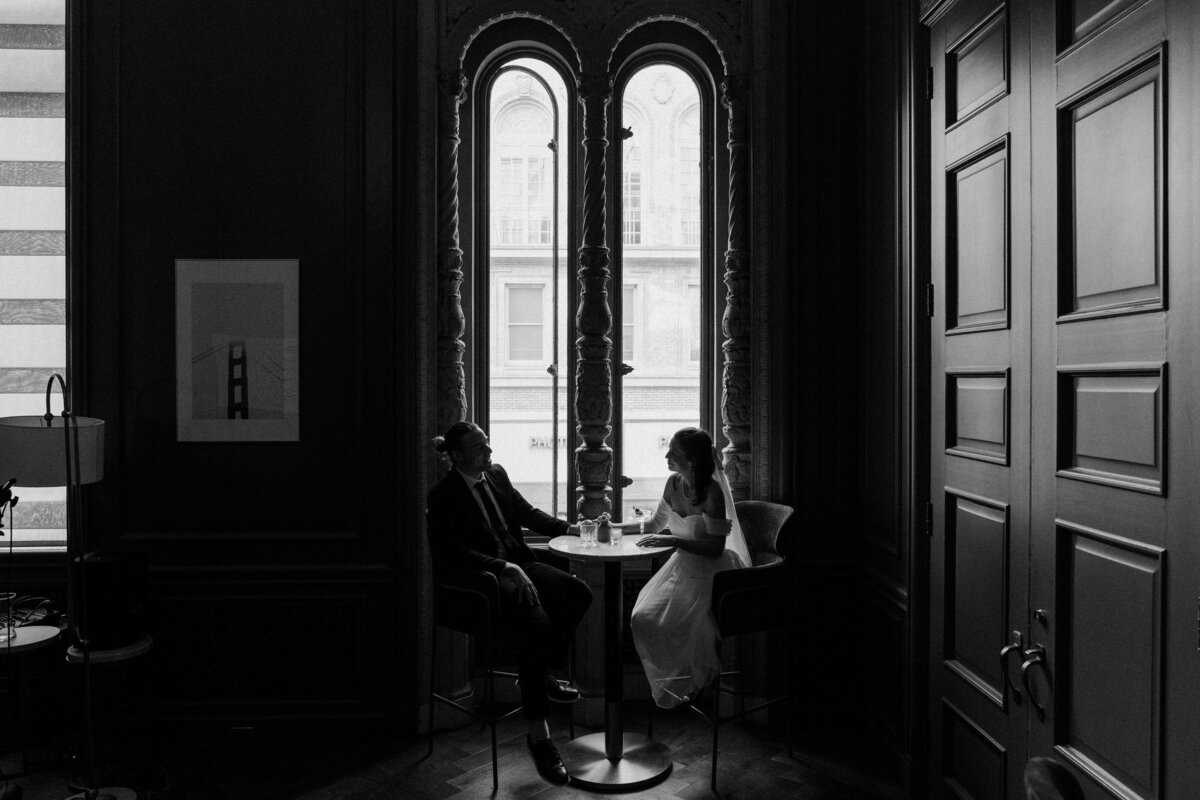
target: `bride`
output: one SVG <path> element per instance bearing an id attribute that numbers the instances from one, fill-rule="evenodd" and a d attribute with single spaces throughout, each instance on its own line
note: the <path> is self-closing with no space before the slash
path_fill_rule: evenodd
<path id="1" fill-rule="evenodd" d="M 643 546 L 674 546 L 675 552 L 642 589 L 632 611 L 631 631 L 657 706 L 668 708 L 691 699 L 720 672 L 716 624 L 710 609 L 713 575 L 720 570 L 750 565 L 750 558 L 724 472 L 717 459 L 710 434 L 699 428 L 683 428 L 672 437 L 666 459 L 671 473 L 658 508 L 646 527 L 650 532 L 637 543 Z"/>

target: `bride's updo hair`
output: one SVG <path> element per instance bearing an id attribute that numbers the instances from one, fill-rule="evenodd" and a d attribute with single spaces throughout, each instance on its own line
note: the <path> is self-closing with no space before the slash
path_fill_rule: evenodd
<path id="1" fill-rule="evenodd" d="M 685 456 L 693 462 L 694 476 L 693 482 L 697 503 L 705 502 L 707 492 L 713 481 L 715 466 L 713 458 L 713 442 L 710 434 L 701 428 L 686 427 L 676 432 L 673 437 L 678 440 Z"/>
<path id="2" fill-rule="evenodd" d="M 465 436 L 474 431 L 481 430 L 475 423 L 464 421 L 454 423 L 442 436 L 433 437 L 432 442 L 439 457 L 447 467 L 453 467 L 453 460 L 449 453 L 462 453 L 462 441 Z"/>

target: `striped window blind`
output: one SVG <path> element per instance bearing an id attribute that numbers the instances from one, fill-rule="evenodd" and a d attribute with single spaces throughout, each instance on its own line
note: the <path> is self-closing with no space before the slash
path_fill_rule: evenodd
<path id="1" fill-rule="evenodd" d="M 65 91 L 66 53 L 65 0 L 5 0 L 0 3 L 0 416 L 43 414 L 46 381 L 55 371 L 65 374 L 66 352 L 66 148 Z M 12 515 L 15 546 L 64 545 L 65 541 L 65 490 L 21 487 L 19 476 L 1 476 L 0 481 L 17 477 L 16 493 L 20 500 Z M 55 394 L 55 412 L 61 407 Z"/>

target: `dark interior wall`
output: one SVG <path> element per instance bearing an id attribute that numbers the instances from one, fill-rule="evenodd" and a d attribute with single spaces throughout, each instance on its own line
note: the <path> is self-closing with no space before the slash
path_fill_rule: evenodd
<path id="1" fill-rule="evenodd" d="M 896 769 L 906 771 L 909 736 L 910 551 L 905 451 L 908 407 L 904 377 L 908 267 L 901 210 L 905 188 L 902 158 L 908 10 L 905 1 L 882 3 L 779 4 L 771 9 L 786 19 L 786 39 L 775 46 L 787 59 L 773 58 L 775 79 L 785 81 L 787 101 L 778 113 L 785 135 L 782 188 L 773 194 L 780 306 L 772 312 L 788 322 L 789 337 L 777 360 L 785 377 L 774 406 L 779 417 L 787 419 L 790 459 L 780 465 L 780 494 L 796 507 L 797 619 L 792 652 L 799 656 L 794 688 L 803 707 L 833 709 L 835 719 L 853 719 L 856 730 L 869 730 Z"/>
<path id="2" fill-rule="evenodd" d="M 862 2 L 815 4 L 779 4 L 777 13 L 787 16 L 788 58 L 780 64 L 787 91 L 782 121 L 786 130 L 785 190 L 778 195 L 776 236 L 781 238 L 779 319 L 787 321 L 790 338 L 777 355 L 777 364 L 792 380 L 780 389 L 776 413 L 786 420 L 791 457 L 780 493 L 797 509 L 792 554 L 797 576 L 794 652 L 798 657 L 795 687 L 802 708 L 831 710 L 839 719 L 858 702 L 853 666 L 843 656 L 855 650 L 861 589 L 854 560 L 861 521 L 857 464 L 861 437 L 859 379 L 861 309 L 856 301 L 862 266 L 861 176 L 862 66 L 864 47 L 860 29 Z M 815 656 L 837 653 L 842 657 Z"/>
<path id="3" fill-rule="evenodd" d="M 157 640 L 159 705 L 166 714 L 211 728 L 341 719 L 356 727 L 413 723 L 414 665 L 400 646 L 417 632 L 418 504 L 411 477 L 428 470 L 418 371 L 425 359 L 414 246 L 430 205 L 416 197 L 416 125 L 418 4 L 380 0 L 180 4 L 130 1 L 94 5 L 76 0 L 80 90 L 74 202 L 73 370 L 86 412 L 109 421 L 108 475 L 88 495 L 91 544 L 146 552 L 150 560 L 151 628 Z M 867 0 L 809 5 L 773 0 L 752 5 L 771 52 L 754 79 L 770 81 L 767 147 L 754 156 L 771 277 L 774 395 L 769 405 L 779 437 L 771 491 L 797 509 L 792 552 L 797 578 L 793 689 L 797 711 L 861 709 L 876 719 L 882 740 L 896 751 L 904 749 L 904 663 L 876 657 L 909 636 L 905 529 L 897 453 L 902 417 L 894 349 L 899 320 L 894 162 L 896 53 L 888 39 L 907 17 L 900 2 L 883 14 Z M 175 441 L 174 261 L 178 258 L 296 258 L 300 260 L 300 441 L 292 443 L 180 443 Z"/>
<path id="4" fill-rule="evenodd" d="M 85 224 L 74 226 L 74 372 L 87 412 L 109 422 L 106 480 L 88 490 L 90 545 L 145 552 L 150 562 L 150 627 L 156 641 L 159 699 L 167 714 L 215 726 L 345 718 L 355 727 L 411 718 L 411 660 L 398 658 L 398 642 L 415 627 L 411 534 L 411 499 L 399 483 L 414 459 L 415 382 L 404 378 L 413 369 L 417 294 L 404 288 L 416 265 L 400 244 L 413 237 L 412 127 L 396 117 L 416 90 L 395 77 L 415 75 L 415 4 L 368 0 L 267 0 L 217 3 L 76 3 L 73 30 L 81 60 L 73 76 L 80 82 L 74 200 Z M 300 433 L 299 442 L 196 443 L 175 441 L 175 265 L 177 259 L 299 259 Z"/>

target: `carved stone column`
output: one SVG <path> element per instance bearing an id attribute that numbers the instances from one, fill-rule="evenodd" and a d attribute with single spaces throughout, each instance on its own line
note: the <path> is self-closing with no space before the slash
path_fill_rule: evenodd
<path id="1" fill-rule="evenodd" d="M 723 461 L 733 496 L 737 500 L 748 499 L 750 494 L 751 464 L 752 377 L 751 324 L 748 303 L 750 296 L 747 190 L 749 166 L 745 125 L 745 108 L 746 82 L 739 76 L 727 75 L 722 84 L 722 103 L 728 113 L 729 186 L 728 193 L 728 244 L 725 256 L 726 305 L 722 321 L 724 362 L 722 381 L 723 388 L 721 404 L 723 431 L 728 443 L 723 452 Z"/>
<path id="2" fill-rule="evenodd" d="M 467 78 L 461 70 L 443 70 L 439 76 L 439 92 L 438 185 L 437 190 L 438 222 L 437 409 L 437 425 L 439 434 L 456 422 L 466 419 L 467 410 L 463 361 L 465 321 L 462 305 L 461 285 L 463 280 L 463 252 L 460 247 L 459 224 L 459 170 L 460 124 L 459 107 L 466 98 Z"/>
<path id="3" fill-rule="evenodd" d="M 463 253 L 460 247 L 458 157 L 461 142 L 459 108 L 466 98 L 467 78 L 462 71 L 444 70 L 439 76 L 439 95 L 437 193 L 438 258 L 437 269 L 437 426 L 439 434 L 456 422 L 466 419 L 467 410 L 463 361 L 465 321 L 462 305 Z M 443 629 L 439 632 L 437 652 L 431 654 L 437 666 L 435 684 L 440 694 L 469 706 L 474 692 L 470 677 L 472 654 L 467 635 Z M 470 717 L 441 704 L 430 710 L 430 723 L 436 729 L 461 727 L 470 722 Z"/>
<path id="4" fill-rule="evenodd" d="M 592 518 L 611 508 L 609 480 L 614 456 L 606 441 L 611 432 L 612 407 L 611 358 L 612 342 L 610 335 L 612 320 L 607 291 L 610 257 L 606 241 L 606 140 L 607 110 L 612 94 L 612 81 L 606 73 L 586 73 L 581 80 L 580 95 L 584 113 L 583 239 L 579 254 L 578 276 L 580 299 L 576 322 L 578 330 L 575 407 L 580 444 L 576 451 L 577 493 L 577 510 L 582 517 Z"/>
<path id="5" fill-rule="evenodd" d="M 583 238 L 579 254 L 578 276 L 580 299 L 576 322 L 578 330 L 575 407 L 580 444 L 575 452 L 577 480 L 577 511 L 581 517 L 592 518 L 611 509 L 609 478 L 614 454 L 606 442 L 612 428 L 611 337 L 612 316 L 607 297 L 610 257 L 606 241 L 606 150 L 607 110 L 612 94 L 612 80 L 604 73 L 586 73 L 581 80 L 580 95 L 584 113 Z M 601 725 L 604 720 L 604 589 L 602 568 L 575 570 L 593 590 L 593 602 L 576 636 L 576 680 L 583 698 L 579 705 L 580 721 L 587 725 Z"/>

